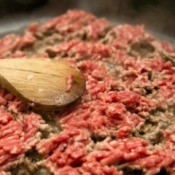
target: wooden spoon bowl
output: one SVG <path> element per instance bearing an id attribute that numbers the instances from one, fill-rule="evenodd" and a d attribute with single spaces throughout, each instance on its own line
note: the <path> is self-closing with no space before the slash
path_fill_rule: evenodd
<path id="1" fill-rule="evenodd" d="M 77 69 L 70 66 L 67 62 L 62 60 L 40 59 L 35 59 L 6 59 L 0 60 L 0 84 L 4 87 L 12 92 L 22 100 L 27 103 L 33 106 L 33 108 L 44 110 L 57 110 L 63 107 L 72 103 L 81 97 L 85 89 L 85 80 L 81 72 Z"/>

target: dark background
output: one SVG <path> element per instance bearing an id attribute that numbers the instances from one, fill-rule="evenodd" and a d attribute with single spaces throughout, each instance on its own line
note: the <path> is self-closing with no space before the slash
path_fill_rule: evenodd
<path id="1" fill-rule="evenodd" d="M 116 25 L 125 23 L 136 24 L 144 24 L 147 30 L 151 31 L 154 34 L 161 39 L 168 40 L 173 43 L 175 43 L 175 0 L 0 0 L 0 35 L 2 36 L 7 33 L 11 32 L 15 32 L 25 27 L 30 23 L 35 21 L 39 21 L 43 22 L 49 18 L 63 13 L 70 9 L 82 9 L 86 11 L 90 12 L 100 17 L 105 17 Z"/>

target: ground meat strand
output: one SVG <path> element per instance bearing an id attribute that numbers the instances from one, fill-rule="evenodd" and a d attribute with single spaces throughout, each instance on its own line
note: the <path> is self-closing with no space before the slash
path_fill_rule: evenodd
<path id="1" fill-rule="evenodd" d="M 73 81 L 74 78 L 72 74 L 71 73 L 68 77 L 66 84 L 66 92 L 69 92 L 71 90 L 72 84 L 74 80 Z"/>

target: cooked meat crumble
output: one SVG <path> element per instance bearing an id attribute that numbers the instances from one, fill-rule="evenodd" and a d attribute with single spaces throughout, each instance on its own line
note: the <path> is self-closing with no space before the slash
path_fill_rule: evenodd
<path id="1" fill-rule="evenodd" d="M 173 48 L 169 43 L 156 40 L 152 35 L 144 31 L 144 27 L 140 26 L 122 25 L 115 27 L 103 18 L 96 18 L 95 16 L 79 10 L 72 10 L 63 15 L 50 20 L 43 24 L 33 23 L 25 31 L 23 35 L 12 34 L 4 36 L 0 41 L 0 58 L 5 59 L 9 57 L 16 58 L 27 58 L 38 57 L 56 59 L 54 60 L 64 59 L 82 71 L 86 80 L 86 90 L 81 100 L 59 112 L 48 112 L 34 111 L 27 106 L 10 92 L 0 87 L 0 175 L 28 175 L 32 174 L 41 175 L 134 175 L 175 175 L 175 169 L 175 90 L 175 52 Z"/>

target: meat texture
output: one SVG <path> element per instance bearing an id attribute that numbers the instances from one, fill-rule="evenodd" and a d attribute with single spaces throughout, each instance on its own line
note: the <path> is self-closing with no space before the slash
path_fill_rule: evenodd
<path id="1" fill-rule="evenodd" d="M 27 174 L 46 175 L 132 175 L 138 174 L 153 175 L 175 175 L 175 109 L 175 52 L 173 47 L 170 43 L 157 40 L 150 34 L 144 31 L 144 26 L 121 25 L 114 27 L 106 20 L 102 18 L 97 18 L 90 14 L 80 10 L 71 10 L 62 15 L 49 20 L 44 24 L 34 23 L 29 26 L 22 35 L 12 34 L 3 37 L 0 41 L 0 58 L 5 59 L 9 57 L 16 58 L 49 58 L 57 60 L 64 59 L 73 66 L 81 70 L 86 80 L 86 90 L 80 101 L 58 112 L 35 112 L 11 93 L 1 87 L 0 90 L 0 174 L 5 175 Z M 67 86 L 67 92 L 71 87 L 71 74 Z"/>

